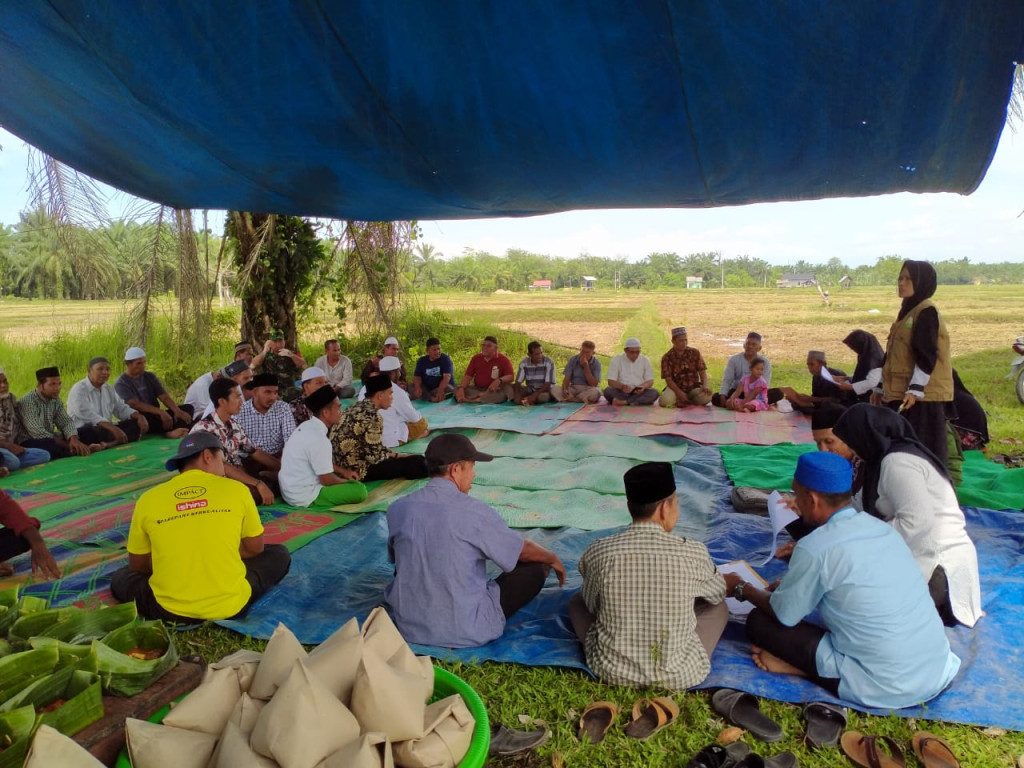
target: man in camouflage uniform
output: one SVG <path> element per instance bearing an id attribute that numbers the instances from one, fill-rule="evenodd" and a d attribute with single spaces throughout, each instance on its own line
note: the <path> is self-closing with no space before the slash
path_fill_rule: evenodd
<path id="1" fill-rule="evenodd" d="M 271 332 L 268 342 L 269 348 L 261 367 L 261 373 L 269 373 L 277 377 L 282 400 L 290 403 L 301 395 L 301 390 L 294 384 L 302 372 L 307 366 L 306 361 L 297 353 L 285 348 L 284 334 L 280 329 L 276 329 Z"/>

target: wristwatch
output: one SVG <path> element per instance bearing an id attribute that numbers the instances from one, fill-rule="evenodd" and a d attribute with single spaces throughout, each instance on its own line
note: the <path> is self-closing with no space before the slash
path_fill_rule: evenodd
<path id="1" fill-rule="evenodd" d="M 732 591 L 732 597 L 741 602 L 745 601 L 744 590 L 747 585 L 747 583 L 743 581 L 739 581 L 734 587 Z"/>

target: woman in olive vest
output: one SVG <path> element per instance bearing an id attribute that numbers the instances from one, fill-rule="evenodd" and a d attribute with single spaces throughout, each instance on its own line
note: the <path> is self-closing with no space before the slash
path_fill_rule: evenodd
<path id="1" fill-rule="evenodd" d="M 889 332 L 882 374 L 882 395 L 872 397 L 872 402 L 900 410 L 913 427 L 918 438 L 945 466 L 948 462 L 947 419 L 956 414 L 951 413 L 954 394 L 949 338 L 945 324 L 931 299 L 937 287 L 937 274 L 929 262 L 908 260 L 903 264 L 898 281 L 898 294 L 902 300 L 901 309 Z"/>

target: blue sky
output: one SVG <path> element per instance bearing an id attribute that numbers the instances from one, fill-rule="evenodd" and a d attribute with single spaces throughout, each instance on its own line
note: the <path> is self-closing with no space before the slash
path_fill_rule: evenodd
<path id="1" fill-rule="evenodd" d="M 1015 134 L 1007 127 L 983 183 L 973 195 L 940 194 L 918 195 L 906 193 L 868 198 L 848 198 L 711 209 L 662 209 L 579 211 L 521 219 L 485 219 L 465 221 L 421 221 L 423 239 L 451 258 L 470 248 L 502 254 L 510 247 L 567 258 L 586 252 L 596 256 L 625 257 L 633 262 L 654 251 L 673 251 L 681 255 L 703 251 L 722 251 L 726 258 L 749 254 L 778 265 L 798 261 L 823 262 L 835 256 L 850 266 L 874 262 L 880 256 L 895 254 L 905 258 L 940 260 L 968 257 L 971 261 L 1024 261 L 1024 133 Z M 27 150 L 22 140 L 0 130 L 0 223 L 13 224 L 27 204 Z"/>

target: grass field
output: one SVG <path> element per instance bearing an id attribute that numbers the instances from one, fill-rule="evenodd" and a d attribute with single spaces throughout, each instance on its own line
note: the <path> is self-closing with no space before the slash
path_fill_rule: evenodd
<path id="1" fill-rule="evenodd" d="M 429 294 L 419 297 L 420 305 L 447 313 L 453 322 L 439 329 L 419 329 L 416 338 L 400 339 L 410 352 L 423 347 L 419 335 L 437 334 L 462 370 L 481 336 L 499 328 L 503 351 L 517 362 L 530 339 L 540 339 L 557 364 L 563 363 L 585 337 L 594 341 L 604 359 L 618 352 L 626 336 L 637 335 L 655 364 L 668 345 L 669 328 L 686 324 L 692 345 L 703 351 L 716 387 L 727 357 L 739 350 L 748 331 L 757 330 L 765 337 L 764 352 L 773 361 L 773 384 L 807 388 L 808 378 L 803 362 L 808 349 L 824 349 L 832 365 L 852 371 L 854 356 L 840 341 L 850 331 L 859 327 L 875 333 L 883 343 L 899 305 L 894 289 L 857 288 L 834 294 L 828 308 L 814 290 L 748 290 L 669 292 L 544 292 L 520 294 Z M 490 717 L 515 725 L 524 718 L 544 720 L 554 733 L 536 760 L 495 762 L 493 766 L 680 767 L 701 747 L 712 741 L 724 724 L 710 709 L 707 694 L 670 693 L 682 710 L 679 723 L 647 742 L 630 741 L 616 728 L 601 746 L 581 746 L 573 736 L 579 713 L 590 702 L 606 698 L 626 709 L 645 692 L 598 684 L 578 671 L 487 663 L 480 665 L 445 665 L 467 680 L 486 700 Z M 1011 357 L 1008 345 L 1024 330 L 1019 313 L 1020 288 L 990 286 L 941 287 L 935 298 L 949 327 L 956 368 L 989 413 L 993 451 L 1020 452 L 1020 445 L 998 443 L 1004 439 L 1024 439 L 1024 412 L 1005 377 Z M 120 355 L 115 327 L 127 307 L 121 302 L 55 302 L 8 300 L 0 302 L 0 366 L 6 366 L 16 393 L 31 387 L 31 371 L 56 355 L 78 367 L 93 354 Z M 1001 768 L 1015 765 L 1024 752 L 1024 734 L 954 725 L 852 715 L 849 727 L 895 738 L 907 746 L 915 729 L 930 729 L 953 744 L 964 766 Z M 837 749 L 811 753 L 803 746 L 799 707 L 767 700 L 761 706 L 786 728 L 785 740 L 769 747 L 750 742 L 763 755 L 787 749 L 796 753 L 804 766 L 840 767 L 850 764 Z M 264 643 L 210 626 L 178 636 L 182 651 L 217 658 L 241 646 L 260 649 Z M 327 307 L 300 332 L 301 350 L 311 361 L 333 321 Z M 155 358 L 154 369 L 181 388 L 202 371 L 163 371 Z M 222 357 L 236 338 L 227 330 L 212 345 Z M 169 319 L 175 314 L 169 301 L 164 311 Z M 68 386 L 78 377 L 65 374 Z M 911 754 L 907 765 L 919 764 Z"/>

